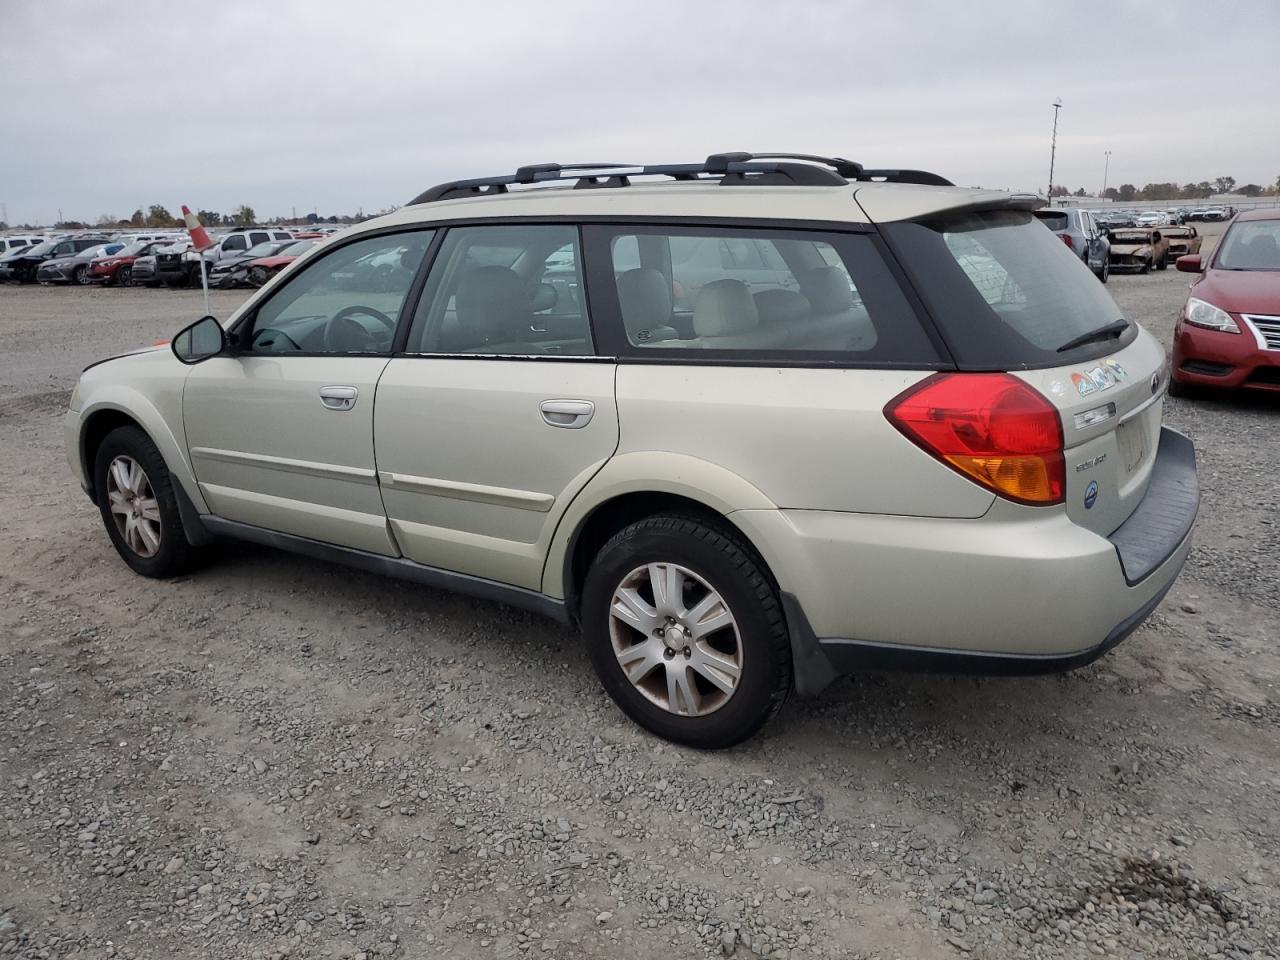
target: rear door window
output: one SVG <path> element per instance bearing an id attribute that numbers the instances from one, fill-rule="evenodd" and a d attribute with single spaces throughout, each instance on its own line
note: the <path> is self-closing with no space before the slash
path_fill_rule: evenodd
<path id="1" fill-rule="evenodd" d="M 994 369 L 1057 366 L 1101 356 L 1133 341 L 1137 326 L 1132 324 L 1119 341 L 1113 338 L 1059 353 L 1062 344 L 1123 317 L 1119 307 L 1083 262 L 1055 236 L 1044 229 L 1028 211 L 1006 210 L 964 213 L 927 221 L 884 224 L 882 229 L 921 294 L 957 362 L 964 368 Z"/>
<path id="2" fill-rule="evenodd" d="M 599 291 L 602 320 L 596 325 L 601 340 L 611 339 L 610 352 L 637 357 L 689 360 L 806 361 L 879 365 L 933 366 L 942 358 L 883 257 L 877 241 L 868 234 L 706 227 L 588 226 L 589 281 L 594 299 Z"/>
<path id="3" fill-rule="evenodd" d="M 594 348 L 582 286 L 580 246 L 576 227 L 565 225 L 512 224 L 450 228 L 435 257 L 408 336 L 406 353 L 423 354 L 524 356 L 591 356 Z"/>

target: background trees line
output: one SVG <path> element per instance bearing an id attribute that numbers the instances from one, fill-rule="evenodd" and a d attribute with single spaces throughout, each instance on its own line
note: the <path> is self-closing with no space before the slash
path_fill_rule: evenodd
<path id="1" fill-rule="evenodd" d="M 1115 201 L 1126 202 L 1144 200 L 1158 201 L 1203 199 L 1219 194 L 1238 193 L 1248 197 L 1273 196 L 1280 195 L 1280 176 L 1273 184 L 1266 186 L 1251 183 L 1239 185 L 1232 176 L 1222 176 L 1210 181 L 1182 184 L 1170 183 L 1149 183 L 1141 188 L 1129 183 L 1107 188 L 1101 195 Z M 1083 197 L 1088 195 L 1084 188 L 1072 191 L 1062 186 L 1055 186 L 1051 194 L 1056 197 L 1067 196 Z"/>

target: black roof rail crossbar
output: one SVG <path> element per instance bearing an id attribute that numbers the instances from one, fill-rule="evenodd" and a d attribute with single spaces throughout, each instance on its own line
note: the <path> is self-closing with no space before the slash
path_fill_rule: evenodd
<path id="1" fill-rule="evenodd" d="M 630 163 L 581 163 L 564 165 L 553 163 L 544 163 L 522 166 L 516 170 L 514 183 L 530 183 L 548 179 L 560 179 L 559 174 L 563 171 L 609 170 L 622 168 L 637 169 L 641 165 Z"/>
<path id="2" fill-rule="evenodd" d="M 722 185 L 793 185 L 838 186 L 850 183 L 848 178 L 864 182 L 873 180 L 943 186 L 953 186 L 949 180 L 925 171 L 896 169 L 867 170 L 859 163 L 845 159 L 802 154 L 730 152 L 711 155 L 702 163 L 638 165 L 617 163 L 533 164 L 520 167 L 515 174 L 455 181 L 432 186 L 409 202 L 413 205 L 443 200 L 508 193 L 508 186 L 574 180 L 578 188 L 627 187 L 634 176 L 665 176 L 678 181 L 717 180 Z"/>
<path id="3" fill-rule="evenodd" d="M 927 171 L 908 169 L 878 169 L 874 170 L 862 169 L 856 179 L 860 181 L 871 181 L 939 186 L 954 186 L 954 183 L 936 174 Z"/>
<path id="4" fill-rule="evenodd" d="M 709 173 L 727 173 L 727 165 L 733 163 L 743 163 L 755 160 L 797 160 L 832 168 L 839 175 L 846 178 L 858 178 L 864 169 L 860 163 L 842 158 L 783 152 L 763 152 L 757 153 L 737 152 L 710 155 L 705 163 Z"/>

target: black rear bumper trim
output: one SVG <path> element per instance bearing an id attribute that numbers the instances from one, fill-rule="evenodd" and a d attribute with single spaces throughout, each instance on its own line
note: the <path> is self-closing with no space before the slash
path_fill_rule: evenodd
<path id="1" fill-rule="evenodd" d="M 1146 494 L 1130 517 L 1107 538 L 1113 544 L 1129 587 L 1138 584 L 1164 563 L 1179 547 L 1191 532 L 1197 514 L 1200 500 L 1194 445 L 1188 437 L 1165 426 L 1161 431 L 1157 452 Z"/>
<path id="2" fill-rule="evenodd" d="M 1026 676 L 1067 672 L 1090 664 L 1122 642 L 1150 616 L 1175 582 L 1175 577 L 1137 610 L 1114 627 L 1099 644 L 1073 653 L 1057 655 L 1040 655 L 958 650 L 844 639 L 816 639 L 794 596 L 784 593 L 784 605 L 791 634 L 796 692 L 803 696 L 815 696 L 839 676 L 865 672 L 910 672 L 953 675 Z"/>

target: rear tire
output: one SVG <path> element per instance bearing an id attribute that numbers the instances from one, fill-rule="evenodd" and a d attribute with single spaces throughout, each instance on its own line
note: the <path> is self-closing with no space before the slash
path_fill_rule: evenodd
<path id="1" fill-rule="evenodd" d="M 94 463 L 95 488 L 101 515 L 111 541 L 122 558 L 135 572 L 150 578 L 168 578 L 189 570 L 199 554 L 187 541 L 173 487 L 174 482 L 155 444 L 140 428 L 126 425 L 111 431 L 99 446 Z"/>
<path id="2" fill-rule="evenodd" d="M 614 535 L 595 556 L 583 587 L 581 626 L 590 659 L 606 691 L 632 720 L 660 737 L 697 748 L 720 750 L 752 737 L 782 706 L 791 688 L 792 672 L 789 638 L 777 592 L 761 560 L 732 532 L 690 516 L 658 515 L 639 520 Z"/>

